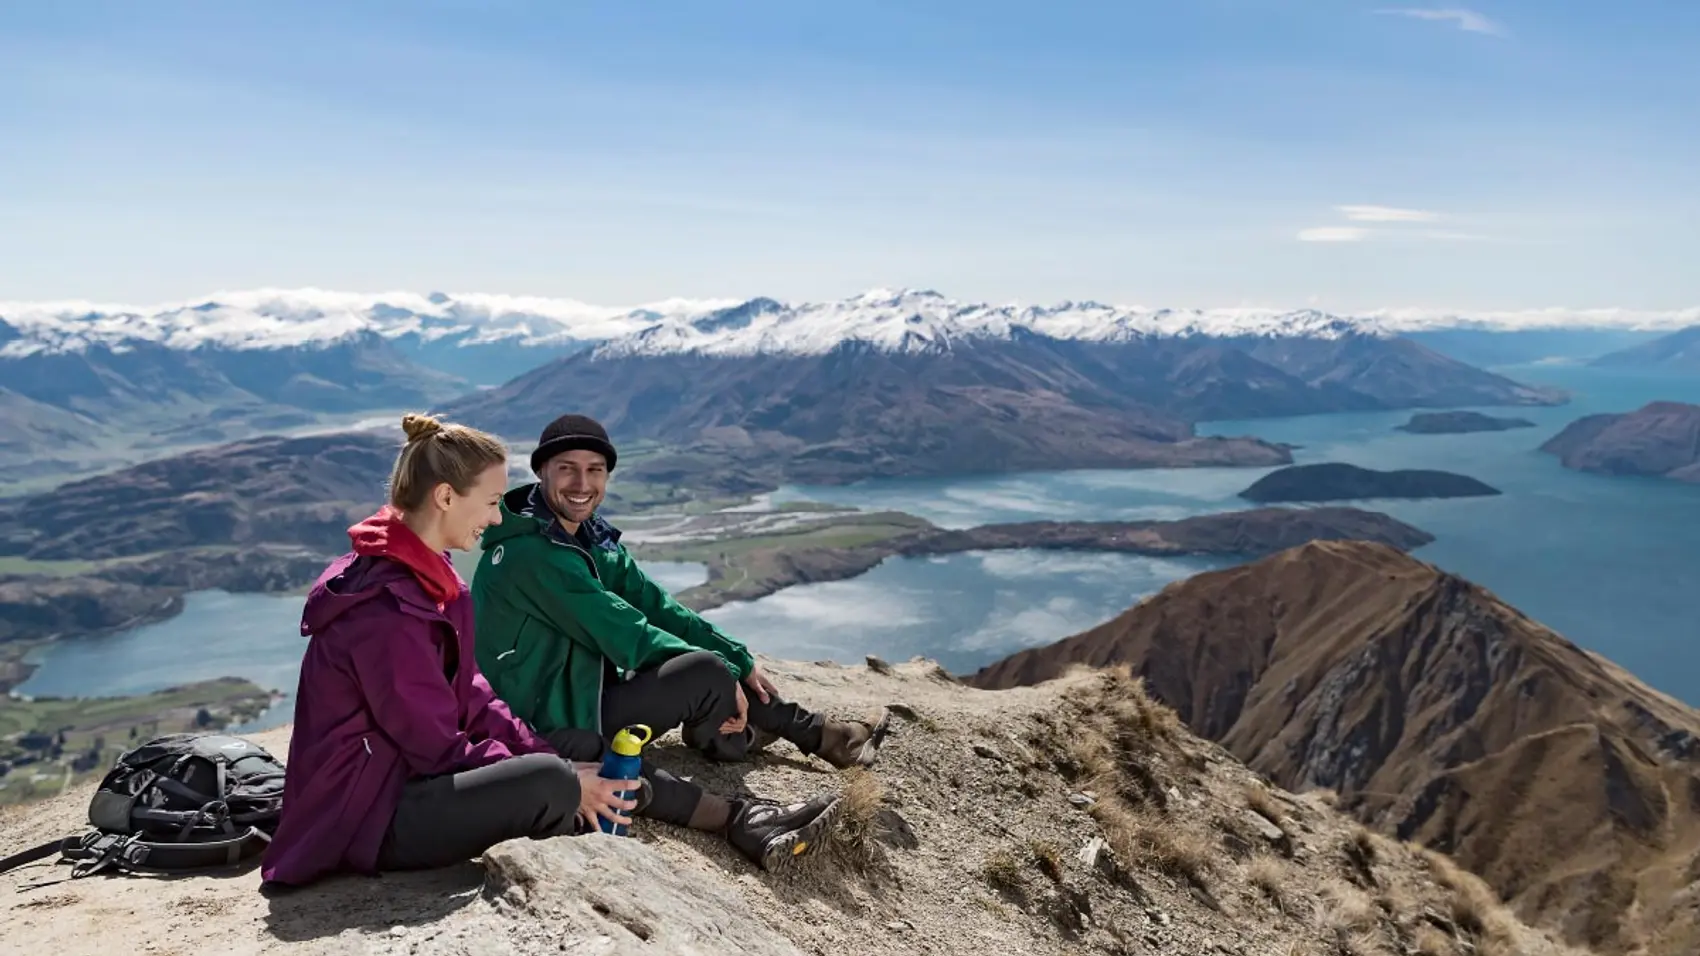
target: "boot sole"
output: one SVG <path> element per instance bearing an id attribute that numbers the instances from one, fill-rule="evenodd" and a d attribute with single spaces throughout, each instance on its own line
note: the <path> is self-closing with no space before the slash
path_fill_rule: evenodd
<path id="1" fill-rule="evenodd" d="M 813 854 L 823 841 L 827 831 L 840 815 L 843 805 L 843 797 L 833 799 L 831 803 L 804 826 L 775 839 L 764 848 L 761 861 L 762 868 L 770 872 L 784 870 L 805 856 Z"/>

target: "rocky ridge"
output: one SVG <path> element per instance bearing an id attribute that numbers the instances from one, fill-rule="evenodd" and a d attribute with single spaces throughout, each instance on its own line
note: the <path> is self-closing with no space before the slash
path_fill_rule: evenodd
<path id="1" fill-rule="evenodd" d="M 1050 680 L 1076 665 L 1127 665 L 1192 728 L 1287 788 L 1335 788 L 1343 808 L 1380 831 L 1445 851 L 1482 876 L 1524 917 L 1602 952 L 1678 956 L 1700 945 L 1693 875 L 1700 863 L 1700 714 L 1521 614 L 1487 591 L 1394 549 L 1362 542 L 1318 542 L 1172 585 L 1107 623 L 1054 645 L 1021 652 L 971 677 L 977 687 L 1011 687 Z"/>
<path id="2" fill-rule="evenodd" d="M 103 955 L 141 940 L 150 952 L 448 954 L 637 953 L 870 956 L 1000 952 L 1266 956 L 1378 956 L 1397 953 L 1562 956 L 1572 952 L 1510 918 L 1477 881 L 1440 857 L 1370 833 L 1331 809 L 1326 793 L 1295 796 L 1271 787 L 1217 746 L 1193 737 L 1123 674 L 1071 674 L 1049 685 L 994 693 L 965 688 L 925 661 L 860 667 L 763 661 L 784 690 L 829 712 L 852 715 L 890 707 L 895 728 L 874 771 L 837 772 L 780 744 L 749 765 L 707 765 L 665 737 L 652 752 L 656 761 L 714 788 L 795 797 L 840 787 L 850 806 L 826 850 L 783 876 L 757 872 L 718 840 L 640 821 L 631 841 L 597 836 L 503 843 L 478 861 L 440 871 L 340 878 L 301 890 L 262 896 L 255 871 L 163 881 L 124 877 L 63 881 L 64 871 L 45 862 L 0 876 L 0 934 L 21 951 Z M 0 815 L 0 845 L 10 846 L 78 829 L 88 794 L 83 790 Z M 278 755 L 287 752 L 287 729 L 254 736 Z"/>

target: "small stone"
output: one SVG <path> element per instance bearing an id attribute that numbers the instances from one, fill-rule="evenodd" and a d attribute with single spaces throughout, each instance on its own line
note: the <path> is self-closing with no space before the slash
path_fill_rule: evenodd
<path id="1" fill-rule="evenodd" d="M 866 665 L 868 669 L 878 674 L 887 675 L 891 673 L 891 665 L 876 655 L 868 654 L 865 659 Z"/>
<path id="2" fill-rule="evenodd" d="M 1000 761 L 1004 760 L 1003 756 L 995 749 L 988 745 L 981 743 L 977 743 L 973 745 L 973 752 L 977 755 L 983 758 Z"/>
<path id="3" fill-rule="evenodd" d="M 1143 937 L 1144 942 L 1153 949 L 1158 949 L 1162 945 L 1160 940 L 1154 933 L 1146 933 Z"/>
<path id="4" fill-rule="evenodd" d="M 1087 842 L 1078 853 L 1077 857 L 1082 866 L 1090 870 L 1096 868 L 1100 855 L 1107 849 L 1107 843 L 1103 838 L 1095 837 Z"/>
<path id="5" fill-rule="evenodd" d="M 916 849 L 919 845 L 919 841 L 911 825 L 898 811 L 884 806 L 875 813 L 876 839 L 887 845 L 904 849 Z"/>
<path id="6" fill-rule="evenodd" d="M 1256 811 L 1247 808 L 1242 814 L 1243 818 L 1260 837 L 1272 843 L 1280 843 L 1287 840 L 1288 836 L 1284 830 Z"/>
<path id="7" fill-rule="evenodd" d="M 1022 763 L 1027 764 L 1031 764 L 1037 762 L 1036 757 L 1013 733 L 1005 736 L 1014 752 Z"/>
<path id="8" fill-rule="evenodd" d="M 918 712 L 910 705 L 900 702 L 895 702 L 886 704 L 886 710 L 895 715 L 907 721 L 914 722 L 919 722 L 921 718 Z"/>
<path id="9" fill-rule="evenodd" d="M 901 932 L 913 929 L 913 925 L 904 920 L 894 920 L 886 924 L 887 929 L 896 932 Z"/>
<path id="10" fill-rule="evenodd" d="M 1082 808 L 1090 807 L 1096 802 L 1094 798 L 1084 793 L 1071 793 L 1067 799 L 1072 805 Z"/>

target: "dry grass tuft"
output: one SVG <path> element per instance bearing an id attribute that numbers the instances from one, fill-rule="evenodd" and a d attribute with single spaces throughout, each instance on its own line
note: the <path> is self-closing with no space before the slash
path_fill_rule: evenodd
<path id="1" fill-rule="evenodd" d="M 1318 913 L 1319 928 L 1332 931 L 1342 936 L 1348 936 L 1373 930 L 1379 925 L 1379 911 L 1369 896 L 1358 888 L 1338 879 L 1331 878 L 1321 886 L 1319 895 L 1321 903 Z"/>
<path id="2" fill-rule="evenodd" d="M 1424 924 L 1418 927 L 1413 939 L 1415 956 L 1456 956 L 1458 951 L 1453 938 L 1430 924 Z"/>
<path id="3" fill-rule="evenodd" d="M 1287 866 L 1281 860 L 1265 855 L 1258 855 L 1246 866 L 1246 878 L 1250 885 L 1258 890 L 1280 911 L 1287 912 L 1287 885 L 1289 876 Z"/>
<path id="4" fill-rule="evenodd" d="M 876 844 L 877 818 L 884 794 L 884 786 L 878 777 L 864 768 L 852 768 L 841 775 L 843 804 L 839 819 L 832 832 L 830 847 L 839 860 L 858 870 L 867 870 L 877 863 L 881 855 Z"/>
<path id="5" fill-rule="evenodd" d="M 1118 774 L 1114 755 L 1104 738 L 1096 733 L 1080 732 L 1069 737 L 1066 752 L 1068 761 L 1076 775 L 1078 782 L 1083 781 L 1086 786 L 1100 785 L 1105 782 L 1114 780 Z"/>
<path id="6" fill-rule="evenodd" d="M 1142 679 L 1134 677 L 1125 665 L 1110 670 L 1105 676 L 1104 688 L 1105 710 L 1116 727 L 1119 736 L 1151 742 L 1167 741 L 1174 739 L 1182 728 L 1182 723 L 1175 711 L 1151 697 Z"/>
<path id="7" fill-rule="evenodd" d="M 1021 872 L 1022 868 L 1014 856 L 1007 849 L 999 849 L 988 856 L 981 868 L 981 876 L 991 887 L 1008 891 L 1020 891 L 1023 887 Z"/>
<path id="8" fill-rule="evenodd" d="M 1331 808 L 1337 808 L 1340 801 L 1339 793 L 1331 788 L 1319 788 L 1305 791 L 1304 795 L 1324 806 Z"/>
<path id="9" fill-rule="evenodd" d="M 1492 889 L 1480 878 L 1462 869 L 1447 856 L 1425 848 L 1419 851 L 1436 882 L 1451 894 L 1450 917 L 1460 930 L 1474 940 L 1476 952 L 1482 956 L 1493 956 L 1497 953 L 1509 953 L 1514 935 L 1514 920 Z"/>
<path id="10" fill-rule="evenodd" d="M 1054 882 L 1061 882 L 1063 877 L 1063 869 L 1060 851 L 1055 845 L 1047 841 L 1039 840 L 1034 840 L 1030 845 L 1034 861 L 1042 873 Z"/>
<path id="11" fill-rule="evenodd" d="M 1248 784 L 1244 791 L 1244 799 L 1249 808 L 1277 826 L 1282 826 L 1282 815 L 1275 799 L 1268 789 L 1257 784 Z"/>
<path id="12" fill-rule="evenodd" d="M 1132 811 L 1127 814 L 1127 825 L 1121 831 L 1108 834 L 1113 849 L 1124 858 L 1144 866 L 1187 879 L 1201 889 L 1209 889 L 1213 865 L 1210 841 L 1202 834 L 1175 821 L 1161 819 L 1149 812 Z"/>
<path id="13" fill-rule="evenodd" d="M 1366 864 L 1376 862 L 1379 857 L 1377 841 L 1374 834 L 1366 828 L 1359 826 L 1354 829 L 1348 839 L 1349 853 L 1363 860 Z"/>

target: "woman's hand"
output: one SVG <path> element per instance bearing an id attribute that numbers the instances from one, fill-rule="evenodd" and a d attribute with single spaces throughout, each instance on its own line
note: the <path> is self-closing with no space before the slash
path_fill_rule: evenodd
<path id="1" fill-rule="evenodd" d="M 614 780 L 601 777 L 599 765 L 589 765 L 576 770 L 582 792 L 577 816 L 592 830 L 598 829 L 597 817 L 601 817 L 619 825 L 629 825 L 632 819 L 619 811 L 628 811 L 636 807 L 636 799 L 621 799 L 616 795 L 621 791 L 636 791 L 640 785 L 638 780 Z"/>

